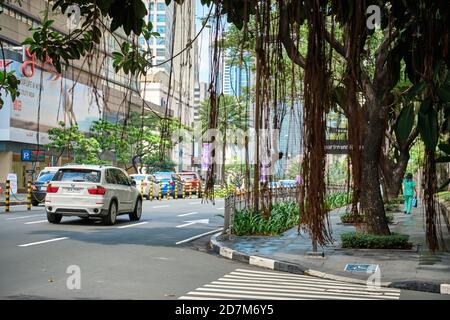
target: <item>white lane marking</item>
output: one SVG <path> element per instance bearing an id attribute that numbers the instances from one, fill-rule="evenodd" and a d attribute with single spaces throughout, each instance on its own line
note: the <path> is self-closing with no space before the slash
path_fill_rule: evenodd
<path id="1" fill-rule="evenodd" d="M 218 210 L 224 210 L 224 207 L 220 208 L 215 208 Z"/>
<path id="2" fill-rule="evenodd" d="M 48 220 L 38 220 L 40 221 L 35 221 L 23 223 L 26 225 L 32 224 L 36 224 L 41 223 L 48 222 Z"/>
<path id="3" fill-rule="evenodd" d="M 219 229 L 214 230 L 195 236 L 194 236 L 190 238 L 177 242 L 176 241 L 176 245 L 177 245 L 188 242 L 192 241 L 207 235 L 211 234 L 216 233 L 223 230 L 223 228 L 219 228 Z"/>
<path id="4" fill-rule="evenodd" d="M 30 243 L 19 245 L 19 247 L 26 247 L 41 244 L 52 242 L 68 239 L 70 238 L 66 237 L 62 237 L 60 238 L 50 239 L 48 240 L 36 242 Z"/>
<path id="5" fill-rule="evenodd" d="M 200 224 L 209 224 L 209 219 L 200 219 L 198 220 L 188 221 L 184 221 L 187 223 L 180 225 L 176 226 L 176 228 L 181 228 L 185 227 L 199 223 Z"/>
<path id="6" fill-rule="evenodd" d="M 169 207 L 169 205 L 163 205 L 159 206 L 153 206 L 152 209 L 163 208 Z"/>
<path id="7" fill-rule="evenodd" d="M 143 225 L 149 223 L 147 222 L 142 222 L 140 223 L 130 224 L 123 226 L 116 227 L 119 229 L 122 229 L 132 227 Z"/>
<path id="8" fill-rule="evenodd" d="M 178 215 L 178 217 L 190 216 L 191 215 L 199 214 L 199 212 L 190 212 L 192 213 L 187 213 Z"/>
<path id="9" fill-rule="evenodd" d="M 29 218 L 34 217 L 32 218 L 39 216 L 40 216 L 40 214 L 38 215 L 25 216 L 21 217 L 8 218 L 5 220 L 13 220 L 22 219 Z"/>

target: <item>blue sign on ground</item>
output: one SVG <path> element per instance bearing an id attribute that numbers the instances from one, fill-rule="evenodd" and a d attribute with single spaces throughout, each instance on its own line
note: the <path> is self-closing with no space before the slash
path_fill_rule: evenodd
<path id="1" fill-rule="evenodd" d="M 372 264 L 347 264 L 345 267 L 344 271 L 355 272 L 373 273 L 378 269 L 378 265 Z"/>

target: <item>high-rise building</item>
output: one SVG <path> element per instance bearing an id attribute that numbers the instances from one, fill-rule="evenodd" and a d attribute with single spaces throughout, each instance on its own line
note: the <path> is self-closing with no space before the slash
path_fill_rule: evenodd
<path id="1" fill-rule="evenodd" d="M 111 34 L 104 30 L 101 42 L 90 55 L 63 65 L 63 71 L 59 74 L 50 60 L 43 63 L 37 60 L 22 44 L 24 40 L 32 35 L 30 28 L 40 26 L 42 22 L 42 11 L 49 7 L 51 19 L 55 21 L 51 29 L 67 37 L 71 31 L 68 17 L 51 11 L 51 4 L 46 0 L 23 0 L 19 2 L 11 1 L 3 1 L 1 5 L 0 24 L 1 29 L 0 38 L 4 49 L 0 55 L 0 67 L 4 68 L 3 61 L 8 71 L 15 70 L 15 75 L 21 82 L 19 86 L 20 95 L 13 104 L 9 96 L 4 97 L 5 104 L 0 111 L 0 181 L 5 181 L 8 173 L 17 174 L 19 190 L 24 187 L 27 179 L 32 177 L 26 172 L 34 169 L 36 173 L 49 164 L 56 164 L 57 154 L 42 147 L 49 142 L 48 130 L 57 127 L 60 120 L 66 122 L 67 126 L 77 124 L 82 131 L 88 132 L 92 122 L 101 119 L 115 120 L 121 121 L 129 111 L 140 111 L 143 105 L 137 82 L 121 71 L 116 73 L 113 67 L 111 52 L 120 50 L 120 42 L 127 41 L 131 43 L 138 40 L 132 36 L 128 36 L 120 29 Z M 22 155 L 34 150 L 39 151 L 38 161 L 31 161 Z M 161 114 L 163 110 L 159 104 L 146 103 L 152 110 Z M 58 164 L 69 161 L 66 155 L 62 155 Z"/>
<path id="2" fill-rule="evenodd" d="M 195 88 L 198 84 L 198 74 L 197 43 L 192 41 L 195 37 L 195 0 L 189 0 L 180 5 L 172 1 L 168 7 L 164 0 L 146 0 L 149 14 L 147 20 L 153 23 L 153 30 L 162 36 L 151 40 L 148 44 L 140 38 L 141 45 L 145 48 L 150 48 L 152 52 L 152 63 L 154 67 L 149 71 L 148 76 L 141 80 L 141 89 L 146 100 L 160 105 L 163 109 L 167 109 L 169 115 L 176 119 L 184 126 L 191 127 L 194 121 L 194 94 Z M 171 155 L 179 170 L 192 170 L 194 149 L 192 142 L 177 144 L 172 150 Z"/>
<path id="3" fill-rule="evenodd" d="M 246 93 L 244 91 L 250 87 L 251 79 L 251 74 L 248 65 L 248 63 L 244 62 L 240 65 L 235 61 L 231 59 L 227 59 L 224 61 L 222 85 L 224 95 L 229 95 L 239 97 Z"/>

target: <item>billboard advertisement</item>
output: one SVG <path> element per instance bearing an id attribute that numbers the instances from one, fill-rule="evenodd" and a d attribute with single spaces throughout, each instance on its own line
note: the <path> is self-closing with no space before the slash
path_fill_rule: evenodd
<path id="1" fill-rule="evenodd" d="M 103 108 L 101 92 L 97 92 L 95 97 L 93 90 L 85 85 L 65 78 L 56 72 L 50 60 L 44 63 L 36 61 L 34 57 L 25 49 L 24 62 L 9 60 L 7 67 L 8 71 L 14 70 L 16 76 L 21 82 L 19 86 L 20 95 L 13 104 L 9 96 L 4 98 L 5 104 L 0 113 L 0 139 L 33 144 L 37 144 L 37 132 L 40 132 L 40 139 L 39 143 L 44 144 L 48 143 L 48 130 L 58 126 L 58 121 L 65 121 L 67 126 L 77 124 L 82 131 L 88 131 L 92 122 L 100 118 Z"/>

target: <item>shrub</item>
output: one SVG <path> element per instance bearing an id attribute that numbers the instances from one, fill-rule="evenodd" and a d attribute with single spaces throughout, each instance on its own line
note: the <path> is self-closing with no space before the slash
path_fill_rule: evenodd
<path id="1" fill-rule="evenodd" d="M 298 207 L 296 203 L 291 201 L 274 204 L 270 217 L 266 220 L 262 215 L 260 211 L 256 213 L 247 209 L 236 212 L 234 219 L 233 226 L 234 235 L 235 234 L 239 236 L 248 235 L 280 235 L 285 231 L 298 224 Z"/>
<path id="2" fill-rule="evenodd" d="M 335 192 L 328 194 L 325 199 L 325 203 L 328 210 L 333 210 L 347 205 L 350 204 L 352 199 L 351 194 L 350 195 L 345 192 Z"/>
<path id="3" fill-rule="evenodd" d="M 342 223 L 347 223 L 351 224 L 356 223 L 363 223 L 366 221 L 365 220 L 364 216 L 360 215 L 359 215 L 355 217 L 352 216 L 351 212 L 345 212 L 340 218 Z M 387 222 L 390 224 L 394 222 L 394 215 L 391 213 L 387 213 L 386 216 Z"/>
<path id="4" fill-rule="evenodd" d="M 366 234 L 353 232 L 341 234 L 342 248 L 349 248 L 372 249 L 411 249 L 412 245 L 409 241 L 409 236 L 401 234 L 392 234 L 388 236 Z"/>

